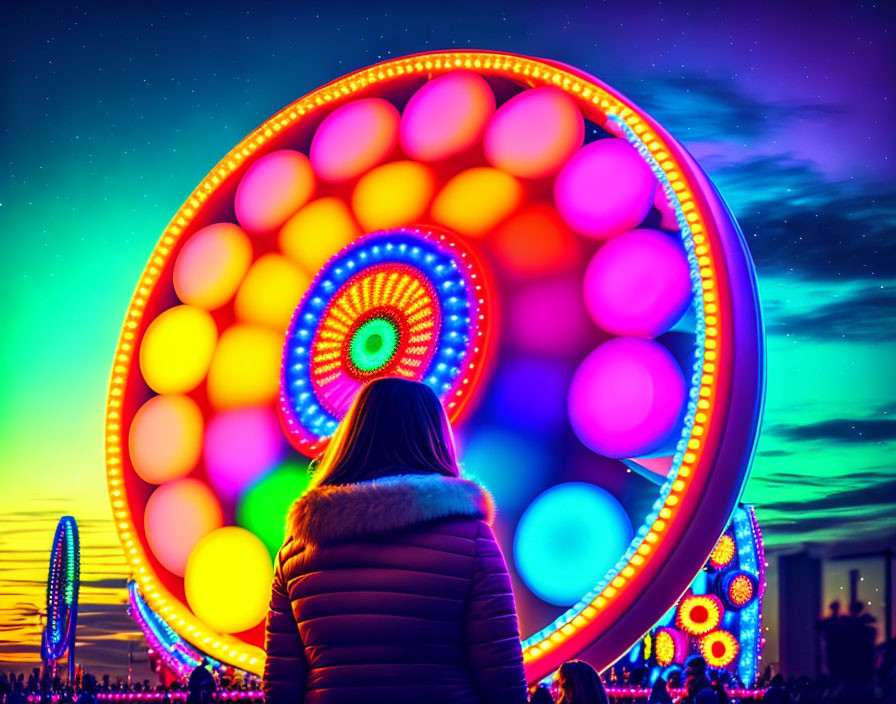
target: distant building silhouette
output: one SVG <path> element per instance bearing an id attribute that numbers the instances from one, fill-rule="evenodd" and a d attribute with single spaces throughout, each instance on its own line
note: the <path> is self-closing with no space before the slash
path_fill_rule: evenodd
<path id="1" fill-rule="evenodd" d="M 785 677 L 816 676 L 820 673 L 820 651 L 816 625 L 822 612 L 821 601 L 822 580 L 821 575 L 821 561 L 805 553 L 779 556 L 779 612 L 780 634 L 780 669 Z"/>

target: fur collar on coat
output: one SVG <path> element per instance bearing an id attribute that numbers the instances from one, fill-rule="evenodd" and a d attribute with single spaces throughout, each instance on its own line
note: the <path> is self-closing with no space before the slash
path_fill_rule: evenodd
<path id="1" fill-rule="evenodd" d="M 456 518 L 470 518 L 483 519 L 491 523 L 494 516 L 494 502 L 486 490 L 477 484 L 468 480 L 437 475 L 422 475 L 404 474 L 339 486 L 320 486 L 310 490 L 293 504 L 288 521 L 289 535 L 299 543 L 307 546 L 372 537 L 401 531 L 413 526 L 441 519 Z"/>

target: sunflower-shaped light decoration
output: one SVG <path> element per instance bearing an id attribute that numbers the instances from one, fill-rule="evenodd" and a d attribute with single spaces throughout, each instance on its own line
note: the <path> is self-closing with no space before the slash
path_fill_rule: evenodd
<path id="1" fill-rule="evenodd" d="M 735 553 L 735 544 L 734 540 L 729 534 L 725 533 L 721 537 L 711 553 L 710 560 L 710 564 L 717 569 L 728 565 L 734 557 Z"/>
<path id="2" fill-rule="evenodd" d="M 717 596 L 705 594 L 707 595 L 692 595 L 684 598 L 680 603 L 676 619 L 676 625 L 690 635 L 697 636 L 707 633 L 718 627 L 725 609 Z"/>
<path id="3" fill-rule="evenodd" d="M 729 632 L 725 630 L 715 630 L 701 637 L 699 641 L 699 648 L 706 662 L 710 667 L 719 668 L 725 667 L 730 664 L 739 653 L 740 647 L 738 640 Z"/>
<path id="4" fill-rule="evenodd" d="M 682 662 L 687 651 L 687 636 L 681 631 L 677 629 L 668 627 L 662 627 L 657 630 L 654 639 L 654 648 L 657 662 L 660 666 L 665 667 L 676 662 Z"/>

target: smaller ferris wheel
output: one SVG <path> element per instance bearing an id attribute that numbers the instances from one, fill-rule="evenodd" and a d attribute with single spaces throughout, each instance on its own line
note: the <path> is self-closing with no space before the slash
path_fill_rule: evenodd
<path id="1" fill-rule="evenodd" d="M 74 681 L 75 667 L 74 659 L 80 567 L 80 548 L 77 524 L 73 516 L 63 516 L 57 525 L 51 551 L 47 584 L 47 618 L 42 637 L 42 659 L 46 674 L 55 678 L 57 662 L 67 656 L 69 682 Z"/>

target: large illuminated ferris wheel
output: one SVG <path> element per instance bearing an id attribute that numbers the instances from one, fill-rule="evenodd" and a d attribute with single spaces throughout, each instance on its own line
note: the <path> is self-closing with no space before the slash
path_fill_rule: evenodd
<path id="1" fill-rule="evenodd" d="M 309 484 L 308 462 L 324 448 L 357 389 L 369 379 L 394 375 L 425 381 L 441 396 L 456 432 L 465 474 L 489 488 L 499 508 L 495 529 L 513 579 L 528 678 L 536 682 L 570 657 L 583 657 L 602 669 L 622 655 L 676 603 L 725 531 L 750 468 L 762 409 L 764 346 L 755 275 L 742 233 L 718 191 L 686 149 L 646 112 L 596 77 L 557 62 L 498 52 L 434 52 L 391 60 L 342 77 L 289 104 L 237 144 L 196 187 L 162 233 L 132 297 L 115 356 L 106 414 L 106 462 L 112 508 L 138 596 L 166 630 L 220 662 L 261 673 L 272 559 L 280 545 L 288 505 Z"/>

